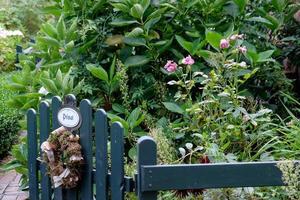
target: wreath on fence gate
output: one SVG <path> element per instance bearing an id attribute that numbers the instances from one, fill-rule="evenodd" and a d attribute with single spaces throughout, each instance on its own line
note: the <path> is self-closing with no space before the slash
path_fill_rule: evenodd
<path id="1" fill-rule="evenodd" d="M 42 143 L 41 148 L 43 153 L 42 160 L 47 165 L 48 171 L 54 186 L 56 188 L 60 186 L 67 189 L 76 187 L 79 183 L 81 179 L 81 170 L 83 163 L 83 159 L 81 151 L 81 146 L 79 143 L 79 136 L 68 131 L 63 127 L 61 127 L 51 132 L 49 137 L 46 141 Z"/>

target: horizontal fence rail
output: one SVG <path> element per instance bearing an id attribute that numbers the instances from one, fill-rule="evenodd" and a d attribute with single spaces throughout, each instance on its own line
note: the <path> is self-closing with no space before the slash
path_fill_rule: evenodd
<path id="1" fill-rule="evenodd" d="M 45 165 L 40 162 L 41 153 L 40 146 L 48 137 L 50 132 L 60 127 L 57 117 L 57 114 L 63 104 L 62 100 L 58 97 L 53 97 L 51 104 L 43 101 L 39 107 L 39 114 L 33 108 L 27 112 L 28 142 L 29 200 L 36 200 L 40 199 L 45 200 L 95 200 L 124 200 L 126 192 L 135 192 L 139 200 L 156 200 L 158 195 L 158 191 L 167 190 L 183 190 L 198 189 L 244 187 L 281 186 L 285 185 L 282 179 L 282 173 L 277 166 L 278 162 L 254 162 L 201 164 L 179 165 L 157 165 L 157 149 L 155 141 L 151 137 L 145 136 L 140 138 L 137 143 L 137 173 L 134 178 L 125 176 L 124 169 L 124 129 L 120 123 L 113 123 L 109 128 L 106 112 L 102 109 L 98 109 L 94 113 L 89 100 L 82 100 L 78 106 L 82 116 L 82 123 L 80 129 L 76 133 L 80 135 L 80 141 L 85 162 L 82 177 L 81 185 L 74 189 L 67 190 L 60 188 L 54 188 L 47 174 L 47 169 Z M 76 105 L 76 99 L 74 95 L 69 95 L 65 97 L 64 104 Z M 110 143 L 110 153 L 108 150 L 108 143 Z M 299 160 L 294 162 L 299 164 Z"/>

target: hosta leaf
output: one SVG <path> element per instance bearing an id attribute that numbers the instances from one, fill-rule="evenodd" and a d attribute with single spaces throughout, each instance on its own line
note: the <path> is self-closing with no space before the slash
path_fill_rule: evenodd
<path id="1" fill-rule="evenodd" d="M 41 30 L 47 35 L 52 38 L 58 39 L 57 38 L 57 33 L 58 35 L 56 28 L 52 25 L 49 23 L 45 23 L 41 26 Z"/>

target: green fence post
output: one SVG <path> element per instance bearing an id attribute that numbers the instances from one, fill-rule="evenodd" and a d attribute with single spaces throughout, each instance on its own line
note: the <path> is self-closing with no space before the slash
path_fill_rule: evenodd
<path id="1" fill-rule="evenodd" d="M 84 160 L 84 167 L 82 173 L 82 179 L 80 191 L 80 198 L 83 200 L 92 200 L 93 198 L 93 189 L 92 176 L 93 164 L 92 166 L 93 159 L 92 144 L 93 146 L 92 135 L 92 110 L 90 101 L 85 99 L 81 101 L 80 106 L 80 110 L 82 117 L 82 122 L 80 130 L 80 143 L 81 143 Z"/>
<path id="2" fill-rule="evenodd" d="M 138 158 L 137 163 L 138 178 L 137 181 L 138 199 L 141 200 L 156 200 L 157 198 L 157 191 L 152 191 L 144 192 L 142 187 L 143 183 L 143 179 L 141 170 L 142 168 L 140 167 L 147 165 L 156 165 L 157 161 L 157 153 L 156 144 L 154 140 L 150 137 L 146 136 L 143 136 L 138 140 L 137 157 Z M 149 184 L 149 187 L 151 187 L 151 184 Z"/>
<path id="3" fill-rule="evenodd" d="M 46 102 L 42 102 L 40 105 L 40 143 L 39 148 L 43 142 L 46 141 L 49 136 L 50 126 L 50 121 L 49 104 Z M 41 185 L 41 199 L 46 200 L 50 200 L 51 198 L 51 184 L 50 179 L 47 173 L 47 167 L 42 163 L 40 163 L 40 167 Z M 40 150 L 40 155 L 42 158 L 43 153 L 41 149 Z"/>
<path id="4" fill-rule="evenodd" d="M 117 122 L 112 124 L 111 129 L 111 177 L 110 181 L 111 189 L 111 194 L 112 200 L 123 200 L 124 198 L 124 145 L 124 130 L 122 126 L 119 122 Z"/>
<path id="5" fill-rule="evenodd" d="M 95 181 L 96 183 L 96 199 L 99 200 L 107 200 L 108 198 L 108 188 L 107 184 L 108 184 L 107 178 L 108 174 L 108 155 L 107 157 L 108 152 L 107 148 L 108 136 L 107 120 L 107 116 L 106 112 L 102 109 L 100 109 L 96 111 L 95 116 L 95 131 L 96 155 L 96 177 L 97 177 Z"/>
<path id="6" fill-rule="evenodd" d="M 38 200 L 39 198 L 38 176 L 38 171 L 37 158 L 38 154 L 37 139 L 37 124 L 36 111 L 32 109 L 30 109 L 27 113 L 27 118 L 28 136 L 27 140 L 28 144 L 28 161 L 29 181 L 29 199 L 32 200 Z"/>

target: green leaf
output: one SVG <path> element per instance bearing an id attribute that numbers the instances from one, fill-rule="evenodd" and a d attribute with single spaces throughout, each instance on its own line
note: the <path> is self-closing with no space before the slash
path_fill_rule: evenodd
<path id="1" fill-rule="evenodd" d="M 130 114 L 127 120 L 128 123 L 130 128 L 132 129 L 136 126 L 134 125 L 139 126 L 135 124 L 139 118 L 142 113 L 140 108 L 138 107 L 134 109 Z"/>
<path id="2" fill-rule="evenodd" d="M 248 2 L 248 0 L 234 0 L 234 4 L 235 2 L 236 6 L 237 4 L 240 10 L 240 12 L 243 12 L 244 11 L 246 6 Z"/>
<path id="3" fill-rule="evenodd" d="M 150 60 L 147 56 L 141 55 L 137 55 L 129 57 L 128 57 L 124 64 L 126 64 L 124 65 L 128 67 L 132 67 L 141 66 L 147 64 Z"/>
<path id="4" fill-rule="evenodd" d="M 192 46 L 193 46 L 192 42 L 186 41 L 185 39 L 178 35 L 175 36 L 177 41 L 181 46 L 182 47 L 191 54 L 192 54 Z"/>
<path id="5" fill-rule="evenodd" d="M 141 4 L 144 10 L 145 11 L 149 6 L 151 2 L 150 0 L 141 0 Z"/>
<path id="6" fill-rule="evenodd" d="M 61 17 L 59 19 L 56 27 L 59 39 L 62 40 L 66 39 L 65 38 L 66 32 L 66 27 L 64 21 L 64 17 L 62 14 Z"/>
<path id="7" fill-rule="evenodd" d="M 216 32 L 208 31 L 206 33 L 206 39 L 209 44 L 214 48 L 217 50 L 221 49 L 220 48 L 220 42 L 223 38 L 224 37 L 220 34 Z"/>
<path id="8" fill-rule="evenodd" d="M 56 28 L 52 25 L 48 23 L 44 23 L 41 27 L 41 30 L 47 35 L 52 38 L 58 39 L 57 38 L 57 33 L 58 35 Z"/>
<path id="9" fill-rule="evenodd" d="M 124 12 L 124 13 L 128 13 L 129 9 L 130 8 L 126 5 L 122 3 L 112 3 L 111 5 L 118 10 Z"/>
<path id="10" fill-rule="evenodd" d="M 108 82 L 109 78 L 108 80 L 108 75 L 105 69 L 104 69 L 100 66 L 98 66 L 98 67 L 93 64 L 87 64 L 86 68 L 92 73 L 92 75 L 100 79 L 101 80 Z"/>
<path id="11" fill-rule="evenodd" d="M 258 62 L 261 62 L 270 58 L 274 52 L 274 50 L 269 50 L 267 51 L 266 51 L 259 53 L 258 58 Z"/>
<path id="12" fill-rule="evenodd" d="M 127 34 L 127 37 L 131 37 L 132 38 L 137 37 L 143 34 L 144 32 L 145 31 L 141 28 L 137 27 L 135 28 L 130 32 Z"/>
<path id="13" fill-rule="evenodd" d="M 147 31 L 148 33 L 151 27 L 152 28 L 156 23 L 160 21 L 161 17 L 162 16 L 158 16 L 158 17 L 150 19 L 150 20 L 146 22 L 144 26 Z"/>
<path id="14" fill-rule="evenodd" d="M 116 18 L 118 19 L 114 19 L 110 24 L 113 26 L 117 26 L 120 27 L 127 26 L 133 24 L 138 23 L 138 21 L 130 19 L 120 18 Z"/>
<path id="15" fill-rule="evenodd" d="M 185 111 L 178 105 L 176 103 L 168 102 L 163 102 L 163 104 L 169 111 L 181 114 L 184 114 Z"/>
<path id="16" fill-rule="evenodd" d="M 110 67 L 109 75 L 109 79 L 111 82 L 113 78 L 115 73 L 116 60 L 116 56 L 114 56 L 113 60 Z"/>
<path id="17" fill-rule="evenodd" d="M 58 90 L 53 80 L 45 78 L 41 78 L 41 82 L 44 87 L 50 92 L 54 94 L 58 94 L 59 91 Z"/>
<path id="18" fill-rule="evenodd" d="M 129 45 L 132 46 L 146 46 L 146 40 L 143 38 L 137 38 L 125 37 L 124 39 L 124 43 Z"/>
<path id="19" fill-rule="evenodd" d="M 59 41 L 54 38 L 46 36 L 47 37 L 37 37 L 36 40 L 37 38 L 37 42 L 41 43 L 43 45 L 51 47 L 50 46 L 57 48 L 61 47 L 60 46 L 60 45 Z"/>
<path id="20" fill-rule="evenodd" d="M 110 119 L 112 123 L 116 122 L 120 122 L 124 128 L 128 131 L 129 127 L 128 123 L 123 119 L 120 117 L 116 115 L 109 113 L 107 113 L 108 118 Z"/>
<path id="21" fill-rule="evenodd" d="M 134 18 L 140 19 L 142 18 L 144 11 L 144 10 L 141 4 L 134 4 L 132 8 L 131 7 L 130 12 L 131 16 L 136 17 Z"/>
<path id="22" fill-rule="evenodd" d="M 268 19 L 261 17 L 252 17 L 248 19 L 247 20 L 247 21 L 256 22 L 264 23 L 265 24 L 269 25 L 273 25 L 272 22 L 271 23 Z"/>

